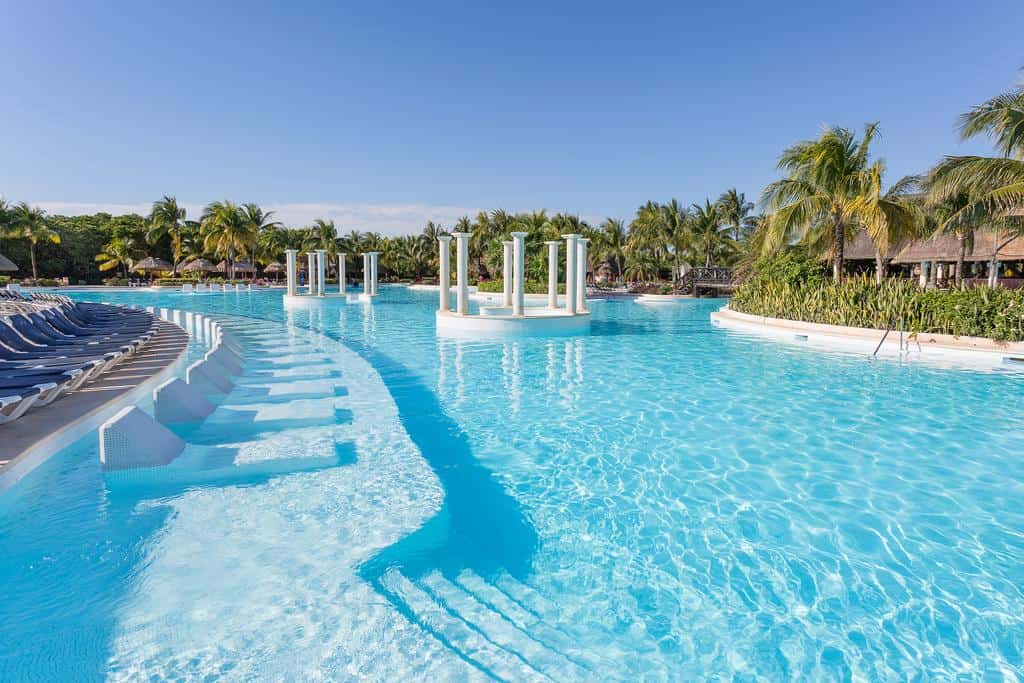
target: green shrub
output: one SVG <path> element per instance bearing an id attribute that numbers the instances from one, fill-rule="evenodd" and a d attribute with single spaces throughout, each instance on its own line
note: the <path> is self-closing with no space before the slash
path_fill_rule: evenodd
<path id="1" fill-rule="evenodd" d="M 748 280 L 737 289 L 730 304 L 733 310 L 750 314 L 816 323 L 882 329 L 901 322 L 907 331 L 982 337 L 1007 341 L 1024 341 L 1024 290 L 982 287 L 966 287 L 950 291 L 922 290 L 912 280 L 892 278 L 879 285 L 868 275 L 849 277 L 839 284 L 826 280 L 819 267 L 806 266 L 788 256 L 759 263 Z"/>
<path id="2" fill-rule="evenodd" d="M 110 277 L 102 280 L 103 284 L 107 286 L 126 286 L 130 283 L 126 278 L 116 277 Z"/>
<path id="3" fill-rule="evenodd" d="M 499 293 L 503 292 L 504 284 L 502 279 L 494 279 L 496 280 L 480 281 L 477 286 L 479 292 L 492 293 Z M 546 294 L 548 291 L 548 283 L 532 280 L 527 280 L 525 284 L 525 293 L 532 294 Z M 558 292 L 564 294 L 564 283 L 558 283 Z"/>

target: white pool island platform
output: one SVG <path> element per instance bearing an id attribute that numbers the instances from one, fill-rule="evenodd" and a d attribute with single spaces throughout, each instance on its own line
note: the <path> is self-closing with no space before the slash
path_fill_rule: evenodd
<path id="1" fill-rule="evenodd" d="M 558 292 L 558 257 L 559 241 L 546 242 L 548 249 L 548 293 L 546 306 L 525 306 L 525 232 L 511 232 L 512 240 L 503 242 L 504 256 L 503 290 L 501 305 L 479 305 L 477 314 L 469 313 L 470 293 L 468 283 L 468 233 L 457 233 L 439 236 L 439 306 L 435 316 L 438 335 L 462 338 L 522 337 L 529 336 L 571 336 L 589 334 L 591 316 L 586 307 L 585 268 L 577 268 L 577 262 L 586 263 L 587 240 L 576 234 L 563 235 L 567 245 L 564 306 L 560 303 Z M 452 306 L 450 287 L 450 243 L 453 237 L 456 241 L 456 289 L 454 310 Z"/>
<path id="2" fill-rule="evenodd" d="M 348 294 L 346 282 L 346 253 L 337 253 L 338 291 L 328 292 L 326 288 L 327 253 L 323 248 L 306 252 L 309 261 L 307 293 L 299 293 L 301 288 L 298 284 L 297 259 L 298 249 L 286 249 L 286 292 L 284 296 L 285 307 L 301 307 L 329 300 L 339 301 L 343 303 L 373 303 L 378 293 L 378 260 L 381 252 L 363 252 L 363 291 L 357 294 Z"/>

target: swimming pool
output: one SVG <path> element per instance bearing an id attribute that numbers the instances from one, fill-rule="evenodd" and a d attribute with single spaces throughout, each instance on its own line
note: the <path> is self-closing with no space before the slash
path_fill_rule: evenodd
<path id="1" fill-rule="evenodd" d="M 434 333 L 435 294 L 388 287 L 374 306 L 331 303 L 285 312 L 279 291 L 198 295 L 142 292 L 81 293 L 82 299 L 164 306 L 213 314 L 242 336 L 253 355 L 243 384 L 190 440 L 221 465 L 200 476 L 181 470 L 130 482 L 101 476 L 91 439 L 66 450 L 0 498 L 0 639 L 0 680 L 221 676 L 240 679 L 577 678 L 624 680 L 722 677 L 784 679 L 1015 677 L 1024 676 L 1024 464 L 1024 374 L 939 368 L 808 350 L 715 329 L 707 318 L 722 302 L 702 300 L 657 308 L 620 301 L 594 302 L 590 337 L 479 342 L 439 340 Z M 218 416 L 233 409 L 256 415 L 245 424 Z"/>

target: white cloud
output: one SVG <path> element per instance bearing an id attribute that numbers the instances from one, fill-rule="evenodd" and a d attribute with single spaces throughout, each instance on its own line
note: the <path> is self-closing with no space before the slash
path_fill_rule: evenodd
<path id="1" fill-rule="evenodd" d="M 342 234 L 355 230 L 362 232 L 372 231 L 388 235 L 418 233 L 430 219 L 449 228 L 463 215 L 473 216 L 480 210 L 473 207 L 435 206 L 420 204 L 379 205 L 375 204 L 297 203 L 264 204 L 263 209 L 274 211 L 276 219 L 290 226 L 303 226 L 311 223 L 318 218 L 333 220 Z M 152 203 L 102 203 L 39 201 L 28 203 L 42 208 L 51 214 L 76 215 L 103 212 L 118 215 L 133 213 L 148 214 Z M 189 218 L 196 218 L 202 213 L 203 205 L 181 202 Z"/>

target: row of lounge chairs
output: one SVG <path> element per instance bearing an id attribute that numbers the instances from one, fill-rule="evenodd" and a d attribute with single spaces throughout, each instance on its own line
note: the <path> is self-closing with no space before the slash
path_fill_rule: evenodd
<path id="1" fill-rule="evenodd" d="M 232 291 L 245 291 L 253 289 L 251 284 L 224 284 L 214 283 L 210 284 L 202 283 L 194 284 L 187 283 L 180 286 L 183 293 L 203 292 Z"/>
<path id="2" fill-rule="evenodd" d="M 160 321 L 147 311 L 102 304 L 74 302 L 66 297 L 40 294 L 29 296 L 7 291 L 0 293 L 0 425 L 14 421 L 34 406 L 49 404 L 68 391 L 72 391 L 93 380 L 139 350 L 156 334 Z"/>

